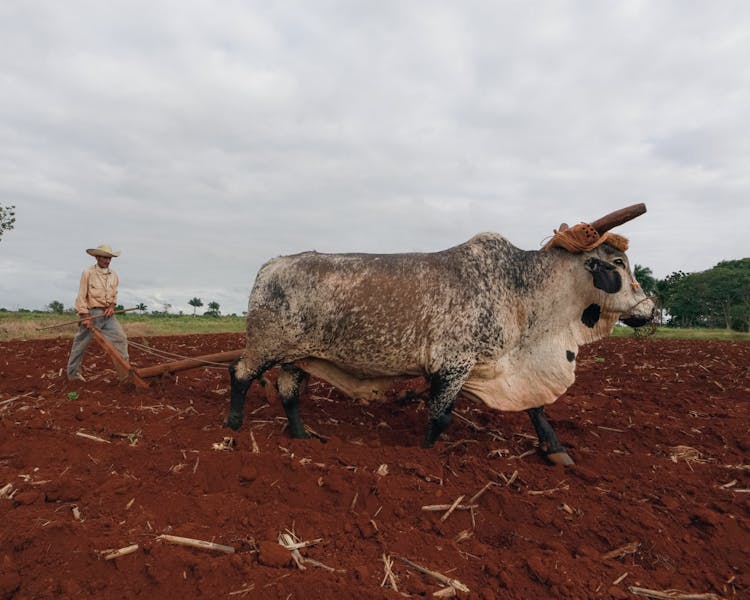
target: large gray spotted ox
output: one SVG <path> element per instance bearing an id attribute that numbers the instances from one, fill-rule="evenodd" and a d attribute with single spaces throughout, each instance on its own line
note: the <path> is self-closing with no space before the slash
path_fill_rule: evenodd
<path id="1" fill-rule="evenodd" d="M 627 241 L 607 230 L 645 212 L 642 203 L 616 212 L 594 222 L 569 228 L 563 224 L 549 244 L 539 251 L 522 251 L 496 233 L 484 233 L 448 250 L 432 253 L 380 254 L 325 254 L 309 252 L 272 259 L 260 269 L 250 296 L 247 319 L 247 345 L 242 357 L 231 366 L 231 406 L 226 425 L 236 430 L 242 425 L 244 401 L 250 385 L 268 369 L 280 364 L 277 385 L 293 438 L 308 437 L 298 411 L 300 391 L 308 373 L 323 379 L 353 398 L 378 397 L 400 378 L 423 376 L 429 381 L 428 418 L 424 446 L 431 447 L 450 423 L 452 409 L 458 393 L 496 409 L 529 412 L 543 451 L 553 463 L 572 464 L 544 414 L 544 406 L 555 401 L 573 382 L 579 346 L 606 336 L 618 320 L 637 327 L 652 320 L 656 308 L 635 280 L 626 255 Z"/>

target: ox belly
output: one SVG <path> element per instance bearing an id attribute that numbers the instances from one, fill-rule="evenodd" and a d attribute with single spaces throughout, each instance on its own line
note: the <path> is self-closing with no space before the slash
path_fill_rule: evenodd
<path id="1" fill-rule="evenodd" d="M 396 382 L 410 378 L 410 376 L 391 376 L 359 378 L 343 370 L 330 361 L 314 358 L 307 358 L 294 362 L 299 368 L 327 382 L 340 391 L 353 399 L 369 401 L 383 399 L 387 391 L 391 390 Z"/>

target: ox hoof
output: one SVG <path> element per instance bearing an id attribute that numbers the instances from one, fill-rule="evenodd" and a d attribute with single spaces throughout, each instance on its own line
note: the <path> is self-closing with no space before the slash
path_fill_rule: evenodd
<path id="1" fill-rule="evenodd" d="M 224 426 L 229 428 L 235 431 L 239 430 L 242 424 L 242 417 L 235 416 L 230 414 L 225 422 Z"/>
<path id="2" fill-rule="evenodd" d="M 569 456 L 567 452 L 563 451 L 559 452 L 550 453 L 546 455 L 547 459 L 553 464 L 558 465 L 571 465 L 575 464 L 571 457 Z"/>

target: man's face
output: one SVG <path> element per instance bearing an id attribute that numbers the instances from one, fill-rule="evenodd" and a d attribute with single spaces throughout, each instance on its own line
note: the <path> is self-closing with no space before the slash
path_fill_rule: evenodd
<path id="1" fill-rule="evenodd" d="M 97 264 L 100 268 L 104 269 L 108 268 L 111 261 L 111 257 L 100 256 L 96 256 Z"/>

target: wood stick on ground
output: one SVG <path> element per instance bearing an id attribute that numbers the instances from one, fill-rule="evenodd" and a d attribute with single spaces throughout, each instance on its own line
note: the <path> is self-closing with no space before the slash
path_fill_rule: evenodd
<path id="1" fill-rule="evenodd" d="M 134 544 L 110 552 L 101 557 L 105 560 L 110 560 L 136 552 L 139 548 L 139 544 Z"/>
<path id="2" fill-rule="evenodd" d="M 674 590 L 660 591 L 631 586 L 627 589 L 633 594 L 640 595 L 659 600 L 722 600 L 720 596 L 712 593 L 686 593 Z"/>
<path id="3" fill-rule="evenodd" d="M 440 521 L 445 522 L 450 515 L 455 511 L 457 507 L 463 499 L 465 495 L 461 495 L 456 499 L 444 515 L 441 517 Z"/>
<path id="4" fill-rule="evenodd" d="M 398 589 L 395 575 L 392 570 L 393 562 L 389 555 L 382 554 L 382 559 L 384 564 L 384 568 L 385 574 L 380 586 L 381 587 L 385 587 L 387 582 L 391 589 L 398 593 Z"/>
<path id="5" fill-rule="evenodd" d="M 229 554 L 236 552 L 233 547 L 196 539 L 162 534 L 155 539 L 162 540 L 178 545 L 200 549 L 209 550 L 213 550 Z"/>
<path id="6" fill-rule="evenodd" d="M 466 593 L 470 592 L 469 588 L 459 581 L 448 577 L 438 572 L 432 571 L 413 562 L 401 556 L 397 556 L 397 558 L 409 566 L 421 573 L 432 577 L 445 585 L 450 586 L 458 590 Z"/>

